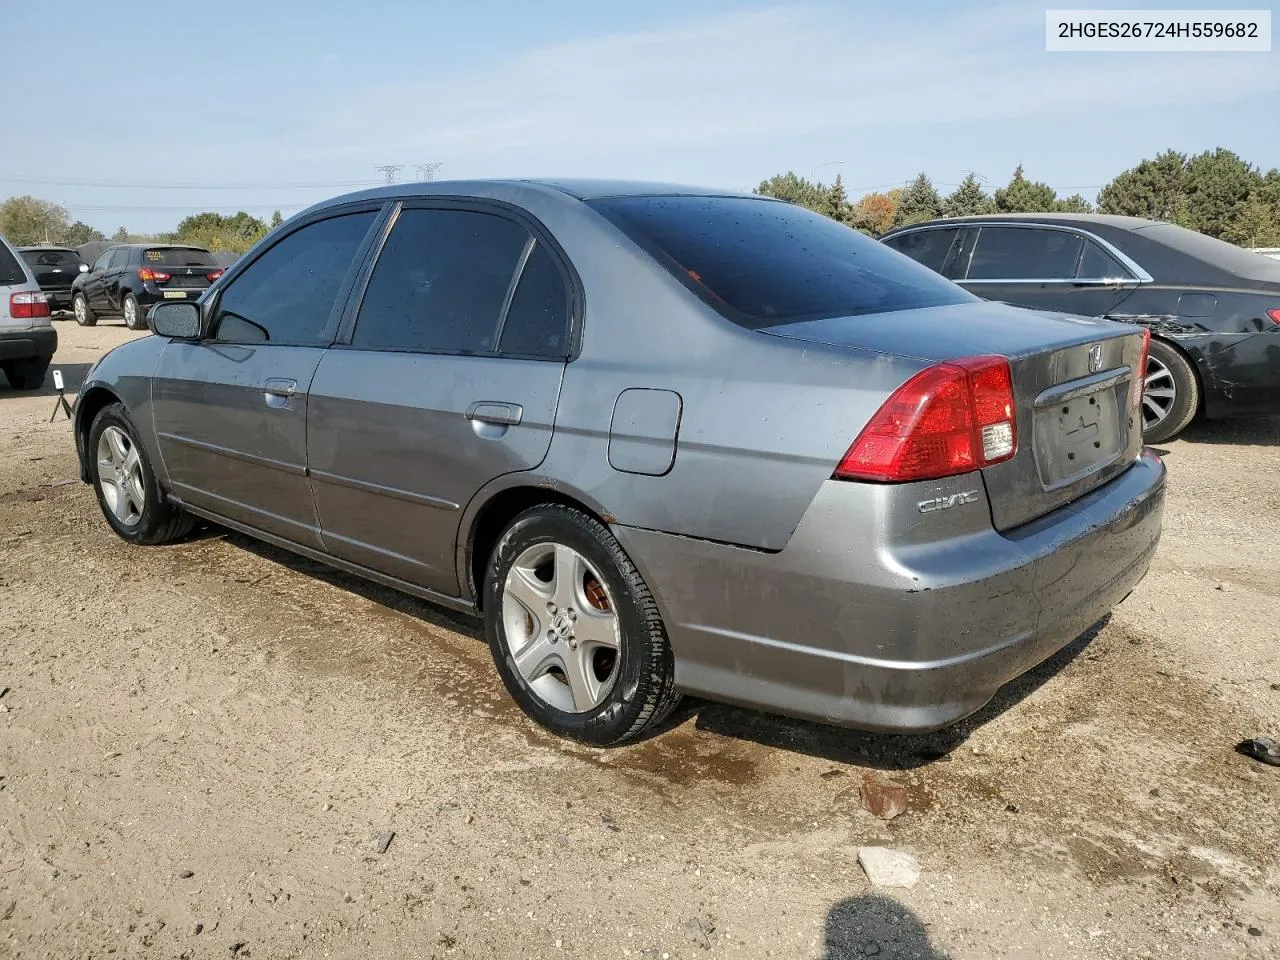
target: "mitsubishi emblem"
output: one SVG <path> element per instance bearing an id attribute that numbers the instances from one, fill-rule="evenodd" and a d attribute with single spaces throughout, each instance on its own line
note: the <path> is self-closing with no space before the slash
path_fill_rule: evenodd
<path id="1" fill-rule="evenodd" d="M 1094 344 L 1089 348 L 1088 365 L 1088 369 L 1089 373 L 1096 373 L 1101 369 L 1102 363 L 1102 344 Z"/>

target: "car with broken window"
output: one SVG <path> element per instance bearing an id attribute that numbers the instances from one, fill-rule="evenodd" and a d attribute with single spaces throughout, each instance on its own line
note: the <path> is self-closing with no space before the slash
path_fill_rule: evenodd
<path id="1" fill-rule="evenodd" d="M 1173 224 L 1121 216 L 1035 213 L 968 217 L 930 221 L 889 232 L 882 241 L 984 298 L 1026 307 L 1116 320 L 1142 325 L 1152 336 L 1142 413 L 1144 437 L 1155 444 L 1175 437 L 1198 415 L 1211 419 L 1280 412 L 1280 262 Z"/>
<path id="2" fill-rule="evenodd" d="M 154 334 L 113 349 L 88 374 L 73 414 L 82 472 L 113 531 L 132 544 L 168 543 L 208 520 L 482 620 L 500 680 L 528 715 L 558 734 L 601 746 L 629 741 L 657 728 L 685 693 L 850 727 L 896 732 L 939 729 L 977 711 L 1001 685 L 1057 651 L 1108 614 L 1144 575 L 1160 535 L 1165 480 L 1162 461 L 1143 446 L 1140 421 L 1146 328 L 986 302 L 894 250 L 829 219 L 771 198 L 661 185 L 586 181 L 475 181 L 394 185 L 340 197 L 302 212 L 249 250 L 198 302 L 160 303 L 147 318 Z"/>

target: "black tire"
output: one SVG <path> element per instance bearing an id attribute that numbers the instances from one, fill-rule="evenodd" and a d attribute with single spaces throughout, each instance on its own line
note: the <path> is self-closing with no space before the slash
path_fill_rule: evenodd
<path id="1" fill-rule="evenodd" d="M 122 300 L 122 316 L 128 329 L 133 330 L 139 330 L 146 329 L 145 311 L 133 294 L 127 293 Z M 130 319 L 132 307 L 132 320 Z"/>
<path id="2" fill-rule="evenodd" d="M 26 391 L 38 390 L 43 384 L 51 358 L 34 358 L 20 361 L 8 361 L 0 366 L 13 390 Z"/>
<path id="3" fill-rule="evenodd" d="M 78 325 L 85 326 L 95 326 L 97 322 L 97 316 L 88 303 L 87 299 L 83 293 L 77 293 L 73 296 L 72 305 L 72 313 Z M 83 310 L 79 309 L 81 304 L 83 305 Z"/>
<path id="4" fill-rule="evenodd" d="M 1144 400 L 1143 441 L 1148 444 L 1158 443 L 1173 439 L 1190 424 L 1198 412 L 1200 400 L 1199 384 L 1190 361 L 1176 347 L 1153 337 L 1150 342 L 1150 354 L 1148 372 L 1148 388 L 1163 390 L 1173 388 L 1174 395 L 1163 417 L 1151 424 L 1147 423 L 1146 413 L 1150 408 L 1148 401 Z M 1161 367 L 1168 375 L 1160 375 Z M 1153 371 L 1158 379 L 1151 379 Z"/>
<path id="5" fill-rule="evenodd" d="M 160 489 L 145 449 L 138 441 L 139 432 L 133 424 L 122 404 L 114 403 L 103 408 L 94 419 L 90 429 L 86 454 L 89 464 L 90 478 L 102 512 L 116 534 L 126 541 L 141 545 L 156 545 L 174 541 L 188 534 L 196 524 L 194 518 L 169 502 Z M 111 508 L 104 493 L 98 454 L 99 443 L 107 427 L 114 427 L 123 432 L 138 455 L 138 470 L 145 502 L 135 523 L 124 523 Z"/>
<path id="6" fill-rule="evenodd" d="M 482 596 L 486 633 L 498 672 L 515 702 L 535 721 L 560 736 L 598 746 L 614 745 L 635 739 L 667 717 L 681 699 L 674 687 L 674 662 L 661 616 L 653 597 L 631 560 L 604 524 L 580 510 L 560 504 L 548 504 L 529 509 L 515 518 L 503 533 L 488 560 Z M 573 549 L 598 571 L 615 609 L 621 641 L 611 687 L 598 706 L 581 713 L 557 709 L 537 694 L 514 665 L 507 640 L 503 614 L 503 595 L 507 576 L 516 559 L 528 548 L 545 543 L 560 543 Z"/>

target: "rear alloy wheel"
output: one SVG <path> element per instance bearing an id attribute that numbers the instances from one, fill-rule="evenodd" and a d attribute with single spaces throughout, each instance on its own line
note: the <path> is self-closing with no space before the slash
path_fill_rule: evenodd
<path id="1" fill-rule="evenodd" d="M 486 630 L 497 669 L 512 696 L 531 718 L 558 735 L 600 746 L 632 740 L 666 717 L 681 699 L 674 689 L 674 664 L 659 611 L 639 573 L 605 525 L 581 511 L 563 505 L 546 505 L 522 513 L 503 534 L 490 559 L 485 577 L 483 603 Z"/>
<path id="2" fill-rule="evenodd" d="M 123 300 L 122 308 L 124 321 L 127 328 L 131 330 L 140 330 L 146 328 L 145 315 L 133 294 L 126 294 Z"/>
<path id="3" fill-rule="evenodd" d="M 137 441 L 137 431 L 120 403 L 112 403 L 99 412 L 90 429 L 87 451 L 90 461 L 90 476 L 102 511 L 114 531 L 122 538 L 133 543 L 149 545 L 165 543 L 182 537 L 192 529 L 195 520 L 165 500 L 145 451 Z"/>
<path id="4" fill-rule="evenodd" d="M 81 293 L 76 293 L 73 298 L 72 311 L 77 324 L 81 326 L 92 326 L 96 325 L 97 319 L 96 315 L 88 305 L 86 297 Z"/>
<path id="5" fill-rule="evenodd" d="M 1176 348 L 1154 337 L 1150 343 L 1142 405 L 1143 438 L 1145 443 L 1159 443 L 1173 438 L 1183 430 L 1195 416 L 1199 401 L 1198 383 L 1190 363 Z"/>

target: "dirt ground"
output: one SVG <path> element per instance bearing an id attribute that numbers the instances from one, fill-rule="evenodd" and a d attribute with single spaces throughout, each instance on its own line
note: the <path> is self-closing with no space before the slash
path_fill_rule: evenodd
<path id="1" fill-rule="evenodd" d="M 691 704 L 665 734 L 630 748 L 599 752 L 546 736 L 509 704 L 477 628 L 429 605 L 216 529 L 169 548 L 133 548 L 114 537 L 78 475 L 67 421 L 48 422 L 54 395 L 0 392 L 0 689 L 0 912 L 0 957 L 331 958 L 891 958 L 1280 957 L 1280 773 L 1232 752 L 1241 737 L 1280 734 L 1280 419 L 1197 426 L 1167 448 L 1170 490 L 1164 537 L 1150 574 L 1102 628 L 1011 686 L 960 728 L 918 739 L 863 735 L 714 705 Z M 114 324 L 86 330 L 61 320 L 58 365 L 74 389 L 99 353 L 134 335 Z M 911 851 L 924 870 L 915 889 L 871 890 L 856 860 L 866 843 Z M 887 824 L 860 810 L 857 782 L 874 768 L 908 787 L 911 809 Z M 375 838 L 390 830 L 395 838 L 378 854 Z"/>

